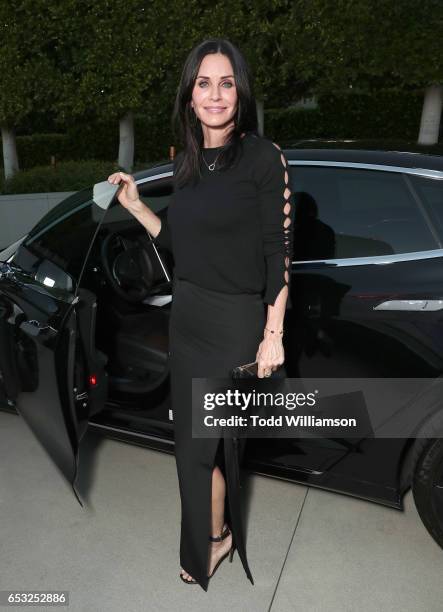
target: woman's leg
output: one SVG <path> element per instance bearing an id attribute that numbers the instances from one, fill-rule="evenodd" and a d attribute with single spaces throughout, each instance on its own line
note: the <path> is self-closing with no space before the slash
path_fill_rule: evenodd
<path id="1" fill-rule="evenodd" d="M 214 536 L 220 535 L 223 529 L 224 523 L 225 500 L 226 492 L 226 485 L 224 477 L 218 465 L 216 465 L 213 470 L 212 475 L 212 501 L 211 524 L 212 530 L 211 534 Z"/>
<path id="2" fill-rule="evenodd" d="M 215 466 L 212 475 L 212 513 L 211 517 L 212 531 L 213 536 L 220 536 L 224 528 L 226 487 L 225 479 L 222 472 L 218 466 Z M 219 560 L 231 547 L 232 543 L 232 534 L 230 533 L 225 539 L 217 542 L 210 542 L 210 551 L 208 575 L 211 575 L 212 571 Z"/>
<path id="3" fill-rule="evenodd" d="M 218 465 L 215 465 L 212 473 L 212 493 L 211 516 L 211 535 L 218 536 L 222 533 L 224 525 L 225 511 L 226 483 L 223 474 Z M 218 561 L 231 547 L 232 543 L 232 533 L 222 541 L 209 543 L 209 556 L 208 575 L 210 575 Z M 183 570 L 182 574 L 185 579 L 191 580 L 192 576 Z"/>

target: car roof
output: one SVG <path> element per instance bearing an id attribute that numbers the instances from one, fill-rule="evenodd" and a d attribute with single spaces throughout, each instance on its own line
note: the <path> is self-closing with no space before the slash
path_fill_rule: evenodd
<path id="1" fill-rule="evenodd" d="M 288 161 L 307 161 L 353 163 L 361 164 L 382 165 L 410 168 L 420 168 L 443 171 L 443 156 L 405 151 L 390 151 L 382 150 L 327 148 L 307 148 L 281 147 Z M 172 161 L 168 162 L 161 162 L 145 170 L 134 173 L 134 179 L 139 180 L 159 174 L 159 170 L 166 173 L 171 172 L 173 168 Z"/>
<path id="2" fill-rule="evenodd" d="M 423 168 L 443 171 L 443 156 L 411 152 L 396 151 L 354 149 L 312 149 L 282 148 L 288 160 L 327 161 L 331 161 L 392 166 L 411 168 Z"/>

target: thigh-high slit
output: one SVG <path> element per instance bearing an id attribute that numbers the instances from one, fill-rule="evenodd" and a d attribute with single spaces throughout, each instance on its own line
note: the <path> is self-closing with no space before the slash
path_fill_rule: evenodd
<path id="1" fill-rule="evenodd" d="M 242 507 L 238 459 L 243 454 L 245 439 L 238 439 L 236 443 L 232 438 L 192 438 L 192 378 L 228 377 L 230 369 L 243 363 L 254 361 L 259 344 L 263 336 L 265 313 L 263 301 L 259 294 L 226 294 L 200 287 L 186 280 L 174 278 L 169 334 L 171 392 L 174 426 L 175 454 L 181 504 L 180 564 L 206 591 L 208 586 L 208 564 L 209 536 L 211 532 L 212 476 L 213 466 L 221 462 L 226 482 L 226 521 L 230 525 L 237 550 L 247 576 L 253 582 L 246 555 L 246 543 Z"/>

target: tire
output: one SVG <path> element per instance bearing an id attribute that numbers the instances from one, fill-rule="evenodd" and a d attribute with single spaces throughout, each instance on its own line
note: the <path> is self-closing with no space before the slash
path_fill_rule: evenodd
<path id="1" fill-rule="evenodd" d="M 414 501 L 421 520 L 432 537 L 441 548 L 443 548 L 443 439 L 439 438 L 428 439 L 417 461 L 414 470 L 412 486 Z"/>

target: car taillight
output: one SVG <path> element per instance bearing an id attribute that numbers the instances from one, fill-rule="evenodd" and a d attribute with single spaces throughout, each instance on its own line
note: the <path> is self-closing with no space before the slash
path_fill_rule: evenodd
<path id="1" fill-rule="evenodd" d="M 90 386 L 94 386 L 97 385 L 97 376 L 95 374 L 91 374 L 89 377 L 89 384 Z"/>

